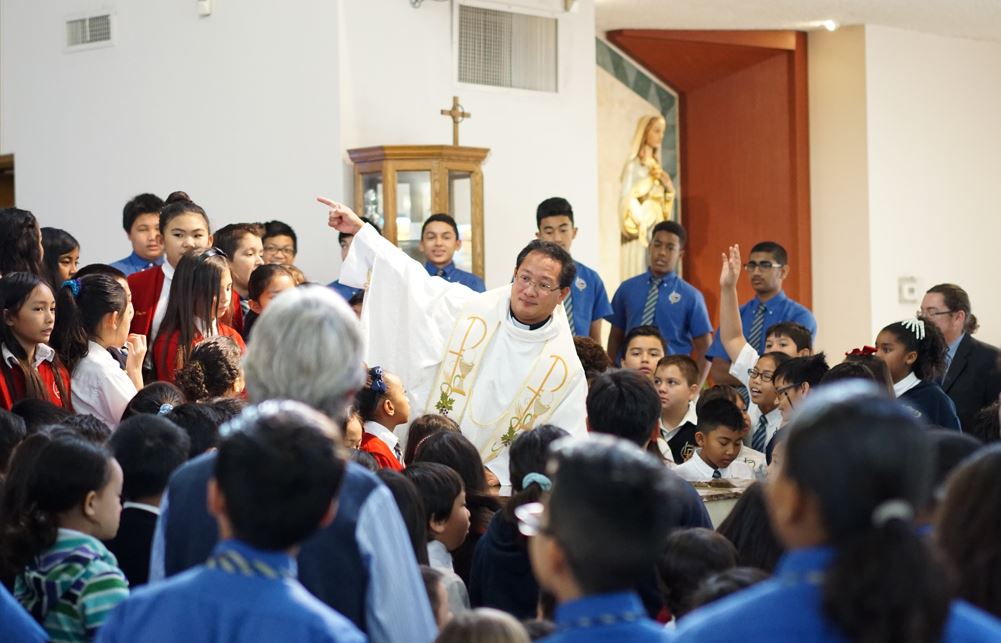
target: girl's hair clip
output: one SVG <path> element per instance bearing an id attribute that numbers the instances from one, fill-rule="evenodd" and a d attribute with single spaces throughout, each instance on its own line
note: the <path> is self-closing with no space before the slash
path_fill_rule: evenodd
<path id="1" fill-rule="evenodd" d="M 550 491 L 552 487 L 552 483 L 549 477 L 548 477 L 543 474 L 535 472 L 530 472 L 524 476 L 522 483 L 522 489 L 525 489 L 532 484 L 538 484 L 543 491 Z"/>
<path id="2" fill-rule="evenodd" d="M 919 341 L 924 339 L 925 335 L 925 326 L 923 321 L 916 317 L 912 317 L 900 321 L 899 323 L 910 331 Z"/>
<path id="3" fill-rule="evenodd" d="M 174 406 L 169 403 L 163 403 L 159 408 L 157 415 L 162 416 L 167 414 L 173 410 Z"/>
<path id="4" fill-rule="evenodd" d="M 383 395 L 388 391 L 384 377 L 384 370 L 379 365 L 369 369 L 370 381 L 368 388 L 374 392 Z"/>
<path id="5" fill-rule="evenodd" d="M 876 347 L 866 345 L 859 348 L 855 348 L 850 351 L 845 353 L 846 356 L 868 356 L 873 355 L 878 352 Z"/>
<path id="6" fill-rule="evenodd" d="M 80 279 L 72 279 L 66 280 L 62 283 L 61 287 L 67 287 L 70 289 L 73 296 L 75 298 L 79 296 L 81 287 L 80 284 Z"/>

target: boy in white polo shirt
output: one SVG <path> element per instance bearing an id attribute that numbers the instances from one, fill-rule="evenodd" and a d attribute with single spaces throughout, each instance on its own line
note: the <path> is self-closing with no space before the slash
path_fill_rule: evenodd
<path id="1" fill-rule="evenodd" d="M 703 404 L 698 420 L 698 430 L 695 436 L 699 448 L 689 460 L 677 467 L 675 471 L 680 477 L 691 482 L 703 482 L 715 479 L 754 479 L 754 473 L 748 465 L 736 459 L 741 450 L 744 421 L 741 413 L 734 403 L 724 399 L 715 399 Z"/>

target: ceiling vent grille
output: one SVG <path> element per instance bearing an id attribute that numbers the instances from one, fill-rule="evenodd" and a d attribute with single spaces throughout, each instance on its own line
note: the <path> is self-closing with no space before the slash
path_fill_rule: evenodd
<path id="1" fill-rule="evenodd" d="M 523 14 L 465 5 L 459 5 L 458 81 L 465 83 L 553 92 L 557 92 L 557 22 L 555 18 Z"/>
<path id="2" fill-rule="evenodd" d="M 111 29 L 111 15 L 98 15 L 78 19 L 68 20 L 66 24 L 67 46 L 71 48 L 110 42 L 112 38 Z"/>

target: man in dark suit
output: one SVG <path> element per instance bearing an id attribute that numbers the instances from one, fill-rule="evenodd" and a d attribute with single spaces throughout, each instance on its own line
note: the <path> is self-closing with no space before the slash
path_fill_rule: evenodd
<path id="1" fill-rule="evenodd" d="M 927 291 L 922 301 L 920 315 L 933 323 L 942 331 L 949 348 L 946 371 L 942 387 L 954 402 L 963 429 L 968 430 L 972 425 L 974 417 L 979 410 L 997 401 L 1001 388 L 1001 371 L 998 366 L 999 349 L 972 338 L 978 327 L 976 316 L 972 314 L 969 296 L 962 288 L 954 284 L 938 284 Z"/>

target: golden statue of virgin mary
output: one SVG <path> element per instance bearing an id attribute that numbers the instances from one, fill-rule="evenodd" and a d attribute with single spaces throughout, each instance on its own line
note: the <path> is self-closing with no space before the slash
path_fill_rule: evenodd
<path id="1" fill-rule="evenodd" d="M 648 266 L 647 250 L 651 229 L 659 222 L 670 219 L 676 192 L 671 177 L 661 168 L 661 147 L 666 125 L 665 119 L 658 115 L 641 117 L 632 142 L 629 155 L 621 176 L 620 212 L 621 220 L 621 279 L 625 280 L 646 270 Z"/>

